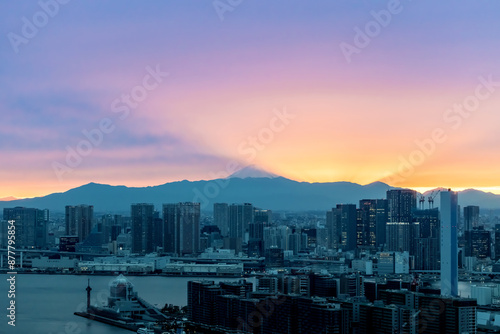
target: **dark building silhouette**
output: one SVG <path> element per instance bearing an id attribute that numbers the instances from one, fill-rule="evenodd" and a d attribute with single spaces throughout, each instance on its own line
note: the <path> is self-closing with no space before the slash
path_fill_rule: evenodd
<path id="1" fill-rule="evenodd" d="M 59 251 L 64 252 L 75 252 L 76 248 L 76 246 L 79 242 L 78 236 L 61 236 L 59 239 Z"/>
<path id="2" fill-rule="evenodd" d="M 475 227 L 471 230 L 467 230 L 464 235 L 466 244 L 465 251 L 465 256 L 469 256 L 478 258 L 483 259 L 491 257 L 491 235 L 490 231 L 485 230 L 483 225 L 478 227 Z"/>
<path id="3" fill-rule="evenodd" d="M 313 296 L 320 297 L 335 297 L 338 295 L 339 287 L 339 280 L 329 275 L 310 274 L 309 277 L 309 283 L 310 285 L 309 290 L 309 294 L 312 298 Z"/>
<path id="4" fill-rule="evenodd" d="M 240 238 L 244 241 L 245 234 L 249 228 L 249 224 L 254 223 L 254 209 L 253 205 L 249 203 L 243 204 L 231 204 L 229 207 L 229 233 L 228 233 L 231 238 Z"/>
<path id="5" fill-rule="evenodd" d="M 249 256 L 258 257 L 264 256 L 264 228 L 269 226 L 272 221 L 272 214 L 270 210 L 254 210 L 254 219 L 253 223 L 249 223 L 249 230 L 248 253 Z"/>
<path id="6" fill-rule="evenodd" d="M 65 206 L 66 235 L 78 235 L 80 242 L 83 242 L 89 235 L 91 231 L 94 226 L 94 207 L 91 205 L 79 205 L 75 206 Z"/>
<path id="7" fill-rule="evenodd" d="M 266 266 L 271 267 L 282 267 L 284 264 L 284 254 L 283 249 L 282 249 L 275 247 L 271 247 L 265 251 L 265 258 Z"/>
<path id="8" fill-rule="evenodd" d="M 386 228 L 386 235 L 387 251 L 410 251 L 411 245 L 411 234 L 412 214 L 416 207 L 416 193 L 414 190 L 406 189 L 387 190 L 388 212 L 388 222 Z"/>
<path id="9" fill-rule="evenodd" d="M 414 256 L 416 270 L 440 270 L 440 238 L 439 234 L 440 230 L 439 211 L 436 207 L 435 209 L 421 210 L 415 210 L 413 215 L 412 232 L 412 246 L 410 254 Z"/>
<path id="10" fill-rule="evenodd" d="M 378 246 L 385 244 L 386 236 L 386 226 L 388 217 L 387 214 L 387 200 L 383 199 L 363 199 L 365 200 L 360 200 L 358 212 L 357 241 L 357 246 Z"/>
<path id="11" fill-rule="evenodd" d="M 120 235 L 122 231 L 122 226 L 118 225 L 113 225 L 111 226 L 110 237 L 110 241 L 116 241 L 119 234 Z"/>
<path id="12" fill-rule="evenodd" d="M 16 234 L 15 244 L 16 248 L 22 248 L 29 247 L 42 248 L 46 246 L 47 242 L 47 228 L 46 211 L 32 208 L 18 207 L 13 208 L 4 208 L 3 213 L 3 219 L 7 221 L 14 221 L 14 223 Z"/>
<path id="13" fill-rule="evenodd" d="M 500 224 L 495 224 L 494 237 L 494 244 L 495 256 L 495 260 L 496 260 L 500 259 Z"/>
<path id="14" fill-rule="evenodd" d="M 326 224 L 330 241 L 330 248 L 335 249 L 340 249 L 347 251 L 356 249 L 357 229 L 357 212 L 355 204 L 337 204 L 335 208 L 327 212 L 327 217 Z"/>
<path id="15" fill-rule="evenodd" d="M 474 228 L 480 227 L 479 226 L 479 214 L 480 210 L 479 206 L 465 206 L 463 212 L 464 210 L 464 232 L 466 231 L 470 231 Z"/>
<path id="16" fill-rule="evenodd" d="M 154 204 L 141 203 L 139 204 L 132 204 L 131 207 L 132 231 L 132 253 L 150 253 L 154 251 L 153 244 L 153 224 Z"/>
<path id="17" fill-rule="evenodd" d="M 474 299 L 469 299 L 409 292 L 410 291 L 392 290 L 380 291 L 380 298 L 386 305 L 391 304 L 408 307 L 412 309 L 418 308 L 419 312 L 416 316 L 416 323 L 418 332 L 435 334 L 444 333 L 476 333 L 476 313 L 477 301 Z"/>
<path id="18" fill-rule="evenodd" d="M 244 281 L 234 282 L 229 289 L 222 283 L 216 284 L 211 281 L 190 281 L 188 285 L 188 308 L 189 319 L 194 323 L 207 325 L 227 333 L 293 334 L 325 333 L 389 334 L 400 333 L 476 333 L 476 314 L 477 302 L 473 299 L 458 298 L 424 294 L 400 289 L 405 286 L 399 281 L 392 284 L 396 289 L 378 289 L 378 295 L 373 303 L 367 301 L 364 297 L 339 298 L 331 297 L 307 297 L 296 294 L 272 294 L 266 289 L 253 293 Z M 269 286 L 275 283 L 274 279 L 265 281 L 274 283 L 264 285 Z M 264 276 L 259 280 L 265 280 Z"/>
<path id="19" fill-rule="evenodd" d="M 326 243 L 328 248 L 331 249 L 338 249 L 339 245 L 338 223 L 337 219 L 337 215 L 335 209 L 326 212 Z"/>
<path id="20" fill-rule="evenodd" d="M 197 254 L 200 250 L 200 203 L 184 202 L 186 203 L 168 204 L 164 204 L 163 207 L 164 233 L 164 248 L 167 253 L 177 254 L 180 256 Z"/>
<path id="21" fill-rule="evenodd" d="M 228 236 L 229 230 L 229 205 L 226 203 L 214 203 L 213 213 L 214 223 L 214 224 L 218 226 L 221 232 L 221 235 L 225 237 Z"/>
<path id="22" fill-rule="evenodd" d="M 349 333 L 348 315 L 346 310 L 342 309 L 340 304 L 335 304 L 329 303 L 326 299 L 318 298 L 297 298 L 297 305 L 298 312 L 297 317 L 297 333 Z"/>
<path id="23" fill-rule="evenodd" d="M 188 281 L 188 316 L 191 321 L 198 323 L 212 326 L 221 325 L 228 328 L 236 328 L 237 324 L 237 317 L 239 309 L 239 305 L 231 306 L 231 297 L 229 301 L 222 300 L 218 301 L 217 297 L 230 295 L 234 297 L 235 304 L 239 298 L 247 298 L 253 289 L 252 283 L 241 280 L 237 282 L 223 282 L 216 284 L 212 281 L 203 280 L 201 281 Z M 225 312 L 221 312 L 221 305 L 217 305 L 225 302 Z M 227 319 L 231 323 L 225 322 Z"/>

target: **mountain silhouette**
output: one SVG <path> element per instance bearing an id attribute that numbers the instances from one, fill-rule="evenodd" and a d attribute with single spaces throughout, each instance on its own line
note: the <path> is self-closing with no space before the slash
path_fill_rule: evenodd
<path id="1" fill-rule="evenodd" d="M 94 211 L 101 213 L 116 213 L 129 214 L 131 203 L 153 203 L 160 212 L 162 203 L 192 202 L 200 202 L 202 206 L 202 211 L 212 211 L 214 203 L 252 203 L 256 207 L 278 211 L 326 211 L 338 204 L 358 204 L 360 199 L 380 199 L 386 197 L 386 191 L 393 187 L 381 182 L 376 182 L 366 185 L 347 182 L 313 183 L 299 182 L 281 177 L 249 177 L 241 178 L 236 175 L 230 178 L 223 179 L 195 181 L 179 181 L 156 186 L 139 187 L 114 186 L 103 184 L 91 183 L 60 193 L 56 193 L 41 197 L 0 202 L 0 208 L 20 206 L 51 210 L 53 212 L 63 212 L 66 205 L 90 204 L 94 206 Z M 459 203 L 462 207 L 468 205 L 478 205 L 483 209 L 500 209 L 500 196 L 471 189 L 459 193 Z M 434 207 L 439 206 L 439 194 L 435 198 Z"/>

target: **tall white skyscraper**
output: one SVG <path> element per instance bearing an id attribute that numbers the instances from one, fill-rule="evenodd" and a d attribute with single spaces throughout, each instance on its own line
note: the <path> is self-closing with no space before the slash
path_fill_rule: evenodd
<path id="1" fill-rule="evenodd" d="M 441 221 L 440 236 L 441 240 L 440 244 L 441 250 L 441 294 L 449 296 L 458 296 L 458 249 L 457 240 L 458 208 L 458 194 L 450 190 L 440 192 L 440 207 Z"/>

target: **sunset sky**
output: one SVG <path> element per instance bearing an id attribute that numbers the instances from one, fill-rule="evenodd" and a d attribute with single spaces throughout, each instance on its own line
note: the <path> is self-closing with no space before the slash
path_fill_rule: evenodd
<path id="1" fill-rule="evenodd" d="M 379 181 L 420 190 L 433 187 L 476 188 L 500 193 L 500 1 L 339 1 L 270 0 L 172 1 L 71 1 L 41 0 L 42 5 L 34 1 L 8 1 L 1 4 L 0 38 L 0 197 L 34 197 L 67 190 L 90 182 L 132 186 L 151 186 L 179 180 L 197 180 L 228 176 L 235 161 L 241 166 L 253 164 L 271 172 L 297 181 L 320 182 L 349 181 L 364 184 Z"/>

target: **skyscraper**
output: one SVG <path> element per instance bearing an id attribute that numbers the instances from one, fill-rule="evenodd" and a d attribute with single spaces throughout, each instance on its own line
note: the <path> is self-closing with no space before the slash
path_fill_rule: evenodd
<path id="1" fill-rule="evenodd" d="M 77 235 L 79 239 L 79 242 L 83 242 L 89 235 L 94 225 L 94 207 L 91 205 L 85 205 L 81 205 L 73 206 L 66 206 L 65 209 L 66 235 Z"/>
<path id="2" fill-rule="evenodd" d="M 480 209 L 479 206 L 468 206 L 464 207 L 464 231 L 470 231 L 474 228 L 480 227 L 479 226 L 479 213 Z"/>
<path id="3" fill-rule="evenodd" d="M 131 207 L 132 229 L 132 253 L 149 253 L 153 252 L 153 226 L 154 204 L 141 203 L 139 204 L 132 204 Z"/>
<path id="4" fill-rule="evenodd" d="M 337 224 L 338 226 L 336 211 L 335 207 L 331 210 L 326 212 L 326 217 L 327 243 L 327 247 L 330 249 L 337 249 L 339 246 L 339 238 L 338 229 Z"/>
<path id="5" fill-rule="evenodd" d="M 441 259 L 441 294 L 444 295 L 458 296 L 458 255 L 457 232 L 458 204 L 458 194 L 450 190 L 446 191 L 441 191 L 440 198 L 440 208 L 441 220 L 440 237 L 441 241 L 440 245 Z"/>
<path id="6" fill-rule="evenodd" d="M 440 228 L 439 215 L 439 211 L 436 207 L 432 209 L 422 210 L 415 210 L 413 215 L 412 230 L 412 242 L 410 254 L 415 257 L 415 269 L 420 270 L 439 270 L 440 252 L 440 241 L 439 234 Z"/>
<path id="7" fill-rule="evenodd" d="M 410 251 L 411 245 L 411 232 L 412 214 L 416 207 L 416 191 L 408 189 L 396 189 L 387 191 L 388 209 L 388 222 L 386 228 L 386 236 L 387 250 L 392 251 Z"/>
<path id="8" fill-rule="evenodd" d="M 253 223 L 254 217 L 254 209 L 253 205 L 249 203 L 243 204 L 231 204 L 229 207 L 229 236 L 232 238 L 240 238 L 243 240 L 246 232 L 248 231 L 250 223 Z"/>
<path id="9" fill-rule="evenodd" d="M 359 205 L 357 239 L 357 244 L 360 246 L 378 246 L 385 243 L 387 218 L 387 200 L 381 199 L 365 199 L 360 201 Z"/>
<path id="10" fill-rule="evenodd" d="M 228 236 L 229 226 L 229 205 L 226 203 L 214 203 L 214 224 L 219 227 L 222 236 Z"/>
<path id="11" fill-rule="evenodd" d="M 184 202 L 186 203 L 168 204 L 164 204 L 163 207 L 164 233 L 164 250 L 169 253 L 174 253 L 179 256 L 195 254 L 199 252 L 200 244 L 200 203 Z"/>
<path id="12" fill-rule="evenodd" d="M 333 220 L 332 228 L 337 228 L 336 235 L 338 242 L 338 247 L 343 249 L 344 251 L 353 250 L 356 248 L 357 215 L 356 206 L 355 204 L 337 204 L 335 208 L 332 209 L 332 216 L 327 215 L 327 219 Z"/>
<path id="13" fill-rule="evenodd" d="M 31 247 L 45 247 L 46 243 L 46 238 L 47 232 L 46 227 L 45 212 L 42 210 L 32 208 L 17 207 L 13 208 L 5 208 L 3 211 L 3 217 L 5 221 L 15 220 L 14 224 L 16 232 L 15 238 L 16 244 L 16 248 Z"/>
<path id="14" fill-rule="evenodd" d="M 495 260 L 496 260 L 500 259 L 500 224 L 495 224 L 494 237 L 494 244 Z"/>

